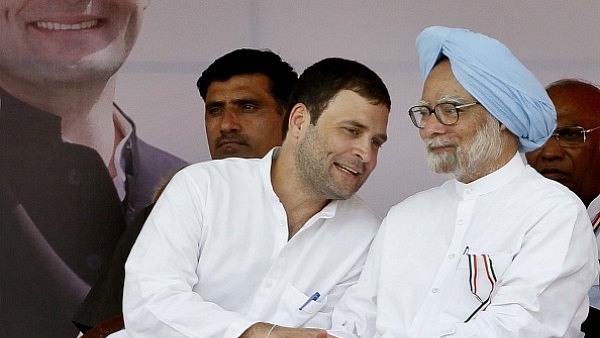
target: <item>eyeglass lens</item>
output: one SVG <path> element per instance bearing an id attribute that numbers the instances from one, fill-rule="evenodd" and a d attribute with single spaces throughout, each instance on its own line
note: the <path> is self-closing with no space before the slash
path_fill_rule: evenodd
<path id="1" fill-rule="evenodd" d="M 457 109 L 455 105 L 451 103 L 441 103 L 436 105 L 433 110 L 426 106 L 415 106 L 410 109 L 409 112 L 413 121 L 417 127 L 423 127 L 426 119 L 432 114 L 435 114 L 439 122 L 446 125 L 451 125 L 457 122 L 458 118 L 458 113 Z"/>
<path id="2" fill-rule="evenodd" d="M 583 144 L 585 140 L 585 132 L 583 127 L 568 127 L 566 128 L 556 129 L 553 135 L 558 141 L 560 145 L 568 147 L 577 146 Z"/>

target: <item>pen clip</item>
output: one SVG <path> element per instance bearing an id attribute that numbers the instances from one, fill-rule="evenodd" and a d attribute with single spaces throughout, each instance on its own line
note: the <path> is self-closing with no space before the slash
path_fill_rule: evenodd
<path id="1" fill-rule="evenodd" d="M 320 297 L 320 293 L 318 292 L 316 292 L 308 298 L 305 303 L 302 304 L 299 308 L 300 311 L 302 311 L 311 301 L 315 301 Z"/>

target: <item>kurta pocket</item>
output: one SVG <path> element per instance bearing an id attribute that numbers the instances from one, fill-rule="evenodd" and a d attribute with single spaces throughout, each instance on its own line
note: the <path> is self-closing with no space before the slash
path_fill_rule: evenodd
<path id="1" fill-rule="evenodd" d="M 290 285 L 288 285 L 284 291 L 278 305 L 275 317 L 277 323 L 282 325 L 297 326 L 301 326 L 316 315 L 323 307 L 327 302 L 327 295 L 321 294 L 315 300 L 314 292 L 308 295 L 302 292 Z"/>

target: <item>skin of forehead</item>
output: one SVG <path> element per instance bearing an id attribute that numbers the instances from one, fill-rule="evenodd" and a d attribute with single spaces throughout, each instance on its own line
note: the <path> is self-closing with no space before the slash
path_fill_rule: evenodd
<path id="1" fill-rule="evenodd" d="M 578 82 L 567 82 L 551 86 L 546 90 L 554 103 L 557 110 L 558 127 L 576 125 L 582 125 L 585 129 L 595 127 L 600 124 L 600 90 L 589 84 Z"/>

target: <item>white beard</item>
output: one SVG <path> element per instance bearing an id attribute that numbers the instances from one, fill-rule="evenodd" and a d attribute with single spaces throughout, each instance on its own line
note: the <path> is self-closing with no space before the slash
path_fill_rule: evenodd
<path id="1" fill-rule="evenodd" d="M 466 177 L 479 177 L 488 168 L 493 165 L 500 156 L 503 146 L 503 141 L 498 120 L 487 114 L 488 118 L 484 122 L 476 133 L 471 143 L 463 145 L 459 144 L 455 141 L 441 136 L 434 138 L 425 139 L 425 144 L 428 150 L 432 146 L 437 146 L 450 145 L 456 147 L 454 152 L 449 152 L 435 153 L 428 151 L 427 158 L 429 167 L 436 173 L 453 173 L 457 178 Z"/>

